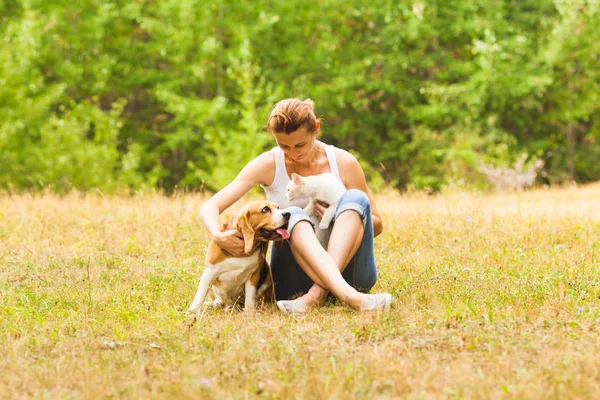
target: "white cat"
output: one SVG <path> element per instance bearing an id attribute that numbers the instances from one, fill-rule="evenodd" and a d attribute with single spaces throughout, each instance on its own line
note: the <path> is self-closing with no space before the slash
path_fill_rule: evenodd
<path id="1" fill-rule="evenodd" d="M 346 190 L 345 186 L 331 173 L 303 177 L 293 172 L 292 179 L 286 186 L 286 199 L 290 201 L 303 198 L 309 198 L 309 203 L 304 209 L 310 217 L 315 217 L 315 204 L 317 200 L 329 204 L 328 209 L 322 217 L 318 227 L 322 230 L 327 230 L 335 214 L 337 204 L 341 196 Z"/>

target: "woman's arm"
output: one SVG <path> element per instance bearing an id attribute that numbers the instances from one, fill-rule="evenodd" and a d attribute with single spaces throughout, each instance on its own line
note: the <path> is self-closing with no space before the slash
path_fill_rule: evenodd
<path id="1" fill-rule="evenodd" d="M 259 156 L 246 165 L 234 180 L 221 190 L 216 193 L 201 206 L 200 211 L 200 217 L 212 239 L 220 247 L 237 257 L 244 255 L 244 242 L 241 233 L 235 230 L 221 232 L 220 214 L 246 194 L 253 187 L 258 184 L 267 185 L 271 183 L 274 177 L 274 160 L 272 154 L 268 152 Z"/>
<path id="2" fill-rule="evenodd" d="M 370 201 L 374 232 L 374 236 L 377 236 L 383 232 L 383 224 L 381 216 L 372 194 L 369 188 L 363 171 L 357 159 L 350 153 L 344 150 L 336 149 L 336 159 L 337 159 L 341 177 L 347 189 L 357 189 L 366 193 Z"/>

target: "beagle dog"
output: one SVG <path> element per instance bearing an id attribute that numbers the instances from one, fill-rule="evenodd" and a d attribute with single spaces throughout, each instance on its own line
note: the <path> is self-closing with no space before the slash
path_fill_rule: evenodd
<path id="1" fill-rule="evenodd" d="M 204 302 L 208 289 L 212 286 L 214 297 L 213 306 L 231 305 L 237 303 L 243 294 L 245 299 L 244 303 L 245 311 L 250 311 L 254 309 L 255 297 L 263 295 L 272 284 L 271 272 L 265 257 L 269 240 L 289 239 L 290 233 L 286 230 L 291 213 L 279 210 L 276 204 L 269 201 L 253 201 L 245 205 L 235 218 L 231 226 L 241 232 L 243 236 L 246 256 L 237 258 L 218 246 L 212 240 L 209 244 L 205 262 L 206 268 L 200 280 L 198 290 L 188 312 L 198 315 Z"/>

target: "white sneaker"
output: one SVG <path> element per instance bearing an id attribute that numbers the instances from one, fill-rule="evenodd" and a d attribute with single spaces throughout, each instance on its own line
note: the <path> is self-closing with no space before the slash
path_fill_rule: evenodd
<path id="1" fill-rule="evenodd" d="M 389 311 L 392 302 L 392 298 L 391 294 L 387 293 L 380 293 L 378 294 L 366 294 L 363 298 L 363 302 L 361 307 L 361 311 Z"/>
<path id="2" fill-rule="evenodd" d="M 308 308 L 305 302 L 302 298 L 298 298 L 294 300 L 283 300 L 277 301 L 277 306 L 283 313 L 290 314 L 301 314 L 307 312 Z"/>

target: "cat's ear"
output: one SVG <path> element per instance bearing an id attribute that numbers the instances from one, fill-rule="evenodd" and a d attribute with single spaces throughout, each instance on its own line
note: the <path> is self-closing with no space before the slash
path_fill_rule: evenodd
<path id="1" fill-rule="evenodd" d="M 292 180 L 295 184 L 300 185 L 303 183 L 301 176 L 295 173 L 292 173 Z"/>

